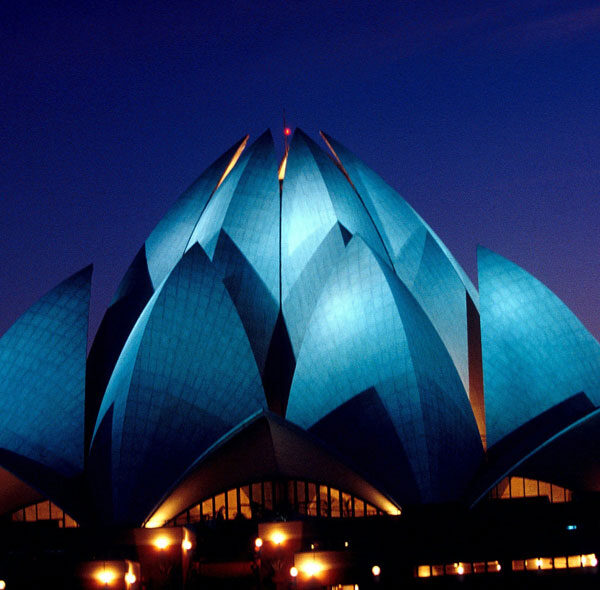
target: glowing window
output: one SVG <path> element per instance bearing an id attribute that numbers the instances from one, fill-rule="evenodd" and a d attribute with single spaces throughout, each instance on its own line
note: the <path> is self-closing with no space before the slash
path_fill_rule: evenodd
<path id="1" fill-rule="evenodd" d="M 526 478 L 524 479 L 525 489 L 525 497 L 535 497 L 539 496 L 538 485 L 537 480 L 534 480 Z"/>
<path id="2" fill-rule="evenodd" d="M 321 485 L 319 488 L 320 513 L 320 516 L 325 517 L 329 516 L 329 509 L 328 490 L 326 486 Z"/>
<path id="3" fill-rule="evenodd" d="M 331 517 L 340 517 L 340 491 L 331 487 L 330 492 L 330 509 Z"/>
<path id="4" fill-rule="evenodd" d="M 555 557 L 554 560 L 554 568 L 557 569 L 565 569 L 567 566 L 567 561 L 566 557 Z"/>
<path id="5" fill-rule="evenodd" d="M 494 561 L 488 561 L 487 564 L 487 571 L 493 573 L 497 573 L 501 571 L 501 567 L 498 561 L 496 560 Z"/>
<path id="6" fill-rule="evenodd" d="M 233 519 L 237 516 L 238 512 L 237 493 L 237 489 L 230 489 L 227 493 L 227 516 L 229 520 Z"/>
<path id="7" fill-rule="evenodd" d="M 579 555 L 575 555 L 573 556 L 568 556 L 567 561 L 568 567 L 571 568 L 577 568 L 581 567 L 581 556 Z"/>
<path id="8" fill-rule="evenodd" d="M 444 573 L 444 566 L 442 565 L 432 565 L 431 568 L 432 572 L 432 576 L 442 576 Z"/>
<path id="9" fill-rule="evenodd" d="M 214 499 L 215 503 L 215 519 L 226 519 L 225 500 L 225 493 L 217 495 Z"/>
<path id="10" fill-rule="evenodd" d="M 354 513 L 355 517 L 363 517 L 365 514 L 365 503 L 361 499 L 355 498 L 354 503 Z"/>
<path id="11" fill-rule="evenodd" d="M 307 515 L 313 516 L 317 516 L 317 491 L 315 483 L 309 483 L 307 486 L 308 498 L 307 511 Z"/>
<path id="12" fill-rule="evenodd" d="M 346 517 L 352 517 L 353 513 L 352 508 L 352 499 L 351 495 L 346 493 L 342 493 L 342 497 L 341 516 Z"/>
<path id="13" fill-rule="evenodd" d="M 477 562 L 473 563 L 473 572 L 476 573 L 484 573 L 486 570 L 486 566 L 485 562 Z"/>
<path id="14" fill-rule="evenodd" d="M 511 495 L 512 498 L 519 498 L 524 497 L 524 487 L 523 478 L 519 477 L 510 477 Z"/>
<path id="15" fill-rule="evenodd" d="M 199 504 L 197 504 L 190 508 L 189 513 L 189 519 L 190 523 L 199 522 L 201 519 L 201 509 Z"/>
<path id="16" fill-rule="evenodd" d="M 417 569 L 417 576 L 420 577 L 430 577 L 431 575 L 431 569 L 429 565 L 419 565 Z"/>
<path id="17" fill-rule="evenodd" d="M 298 510 L 300 514 L 307 514 L 306 489 L 305 482 L 301 481 L 297 481 L 297 486 Z"/>
<path id="18" fill-rule="evenodd" d="M 513 560 L 512 563 L 512 569 L 515 571 L 521 571 L 525 569 L 525 562 L 522 560 Z"/>
<path id="19" fill-rule="evenodd" d="M 204 519 L 210 519 L 214 518 L 213 503 L 212 497 L 202 502 L 202 515 Z"/>
<path id="20" fill-rule="evenodd" d="M 240 512 L 245 518 L 250 519 L 252 518 L 252 513 L 250 501 L 250 491 L 249 486 L 244 486 L 240 488 Z"/>

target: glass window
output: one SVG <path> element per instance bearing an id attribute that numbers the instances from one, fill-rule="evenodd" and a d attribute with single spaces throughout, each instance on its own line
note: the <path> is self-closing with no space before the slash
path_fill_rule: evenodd
<path id="1" fill-rule="evenodd" d="M 557 569 L 565 569 L 567 566 L 567 562 L 566 557 L 555 557 L 553 561 L 554 561 L 554 568 Z"/>
<path id="2" fill-rule="evenodd" d="M 50 520 L 50 501 L 46 501 L 38 503 L 37 508 L 37 520 Z"/>
<path id="3" fill-rule="evenodd" d="M 367 503 L 366 504 L 366 515 L 368 516 L 372 516 L 377 515 L 377 509 L 373 506 Z"/>
<path id="4" fill-rule="evenodd" d="M 209 520 L 213 518 L 214 518 L 213 505 L 213 500 L 214 499 L 210 498 L 202 502 L 202 515 L 204 520 Z"/>
<path id="5" fill-rule="evenodd" d="M 431 567 L 433 576 L 440 576 L 444 575 L 444 566 L 442 565 L 432 565 Z"/>
<path id="6" fill-rule="evenodd" d="M 237 492 L 236 488 L 228 490 L 227 495 L 227 519 L 232 520 L 237 516 L 239 509 L 238 511 Z"/>
<path id="7" fill-rule="evenodd" d="M 534 497 L 538 496 L 538 484 L 537 480 L 534 480 L 526 478 L 524 479 L 525 489 L 525 497 Z"/>
<path id="8" fill-rule="evenodd" d="M 63 519 L 64 515 L 64 514 L 61 508 L 52 503 L 50 503 L 50 514 L 51 519 L 57 520 L 58 519 Z"/>
<path id="9" fill-rule="evenodd" d="M 521 571 L 525 569 L 525 565 L 523 560 L 513 560 L 512 563 L 512 569 L 515 571 Z"/>
<path id="10" fill-rule="evenodd" d="M 486 570 L 486 566 L 485 562 L 476 562 L 474 563 L 473 564 L 473 572 L 478 574 L 479 573 L 484 573 Z"/>
<path id="11" fill-rule="evenodd" d="M 331 517 L 336 518 L 340 518 L 340 491 L 334 488 L 330 488 L 330 511 Z"/>
<path id="12" fill-rule="evenodd" d="M 37 521 L 36 504 L 28 506 L 25 509 L 25 520 L 28 522 L 33 522 Z"/>
<path id="13" fill-rule="evenodd" d="M 361 517 L 365 515 L 365 503 L 360 499 L 355 497 L 354 502 L 354 513 L 355 517 Z"/>
<path id="14" fill-rule="evenodd" d="M 74 528 L 78 527 L 78 523 L 72 518 L 69 515 L 65 513 L 64 518 L 65 527 L 70 528 Z M 61 522 L 63 521 L 58 521 Z"/>
<path id="15" fill-rule="evenodd" d="M 319 488 L 320 513 L 320 517 L 325 517 L 329 516 L 329 510 L 328 489 L 326 486 L 322 485 Z"/>
<path id="16" fill-rule="evenodd" d="M 305 482 L 301 481 L 296 481 L 296 487 L 298 502 L 298 510 L 300 514 L 307 514 L 306 491 L 306 487 Z"/>
<path id="17" fill-rule="evenodd" d="M 352 517 L 353 514 L 352 509 L 352 496 L 346 493 L 342 493 L 342 498 L 341 515 L 344 517 Z"/>
<path id="18" fill-rule="evenodd" d="M 15 521 L 23 521 L 24 519 L 24 511 L 22 510 L 18 510 L 12 514 L 12 520 Z"/>
<path id="19" fill-rule="evenodd" d="M 417 576 L 420 577 L 430 577 L 431 575 L 431 569 L 429 565 L 419 565 L 417 569 Z"/>
<path id="20" fill-rule="evenodd" d="M 560 503 L 565 501 L 565 499 L 564 488 L 552 484 L 551 486 L 552 494 L 551 502 L 556 503 Z"/>
<path id="21" fill-rule="evenodd" d="M 252 519 L 252 514 L 250 502 L 250 490 L 249 486 L 244 486 L 240 488 L 240 512 L 245 518 Z"/>
<path id="22" fill-rule="evenodd" d="M 498 561 L 497 560 L 495 561 L 488 561 L 487 564 L 487 571 L 489 572 L 496 573 L 500 571 L 501 567 Z"/>
<path id="23" fill-rule="evenodd" d="M 519 477 L 511 477 L 511 498 L 519 498 L 524 497 L 524 487 L 523 478 Z"/>
<path id="24" fill-rule="evenodd" d="M 595 554 L 588 554 L 586 555 L 582 555 L 581 557 L 581 561 L 582 567 L 596 567 L 598 563 L 598 561 Z"/>
<path id="25" fill-rule="evenodd" d="M 545 496 L 551 499 L 551 485 L 547 482 L 539 481 L 539 490 L 540 496 Z"/>
<path id="26" fill-rule="evenodd" d="M 313 516 L 317 516 L 317 491 L 316 484 L 312 483 L 308 483 L 307 486 L 308 499 L 307 510 L 307 515 Z"/>
<path id="27" fill-rule="evenodd" d="M 215 519 L 226 519 L 225 506 L 225 495 L 226 494 L 222 493 L 214 497 L 215 503 Z"/>
<path id="28" fill-rule="evenodd" d="M 577 568 L 581 567 L 581 556 L 579 555 L 575 555 L 573 556 L 569 556 L 567 559 L 567 563 L 569 568 Z"/>
<path id="29" fill-rule="evenodd" d="M 500 482 L 497 487 L 498 489 L 498 497 L 502 499 L 506 499 L 510 498 L 510 491 L 509 478 L 506 478 Z"/>
<path id="30" fill-rule="evenodd" d="M 190 523 L 199 522 L 201 519 L 200 505 L 198 504 L 195 505 L 189 509 L 189 521 Z"/>

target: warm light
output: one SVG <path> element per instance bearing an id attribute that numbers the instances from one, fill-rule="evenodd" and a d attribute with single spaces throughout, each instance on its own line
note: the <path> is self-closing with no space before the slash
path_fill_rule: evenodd
<path id="1" fill-rule="evenodd" d="M 0 580 L 0 590 L 5 590 L 6 586 L 6 582 L 4 580 Z"/>
<path id="2" fill-rule="evenodd" d="M 110 570 L 105 569 L 97 573 L 97 578 L 102 584 L 107 585 L 111 584 L 112 582 L 115 578 L 115 573 L 111 570 Z"/>
<path id="3" fill-rule="evenodd" d="M 274 542 L 277 546 L 284 542 L 285 538 L 285 537 L 281 532 L 277 532 L 273 534 L 272 538 L 273 544 Z"/>
<path id="4" fill-rule="evenodd" d="M 145 524 L 145 528 L 157 528 L 161 527 L 164 523 L 164 521 L 158 518 L 154 518 L 149 521 Z"/>
<path id="5" fill-rule="evenodd" d="M 349 547 L 349 542 L 347 541 L 344 542 L 344 547 L 347 547 L 345 548 Z"/>
<path id="6" fill-rule="evenodd" d="M 373 575 L 374 576 L 376 577 L 380 575 L 381 573 L 381 569 L 378 565 L 374 565 L 371 570 Z"/>
<path id="7" fill-rule="evenodd" d="M 312 577 L 319 573 L 322 569 L 321 565 L 315 561 L 308 561 L 303 564 L 302 568 L 305 574 Z"/>
<path id="8" fill-rule="evenodd" d="M 255 546 L 258 550 L 259 549 L 261 548 L 263 544 L 263 540 L 259 537 L 255 539 Z"/>
<path id="9" fill-rule="evenodd" d="M 231 171 L 237 162 L 241 154 L 245 148 L 249 137 L 247 134 L 246 136 L 238 148 L 220 179 L 215 190 L 218 189 L 228 175 Z"/>
<path id="10" fill-rule="evenodd" d="M 598 565 L 598 561 L 595 555 L 592 555 L 590 561 L 590 563 L 592 567 L 596 567 Z"/>
<path id="11" fill-rule="evenodd" d="M 458 565 L 456 568 L 456 570 L 459 575 L 463 575 L 464 573 L 464 566 L 462 565 Z"/>
<path id="12" fill-rule="evenodd" d="M 542 564 L 542 560 L 543 559 L 540 558 L 536 559 L 536 566 L 539 568 L 541 568 Z"/>
<path id="13" fill-rule="evenodd" d="M 585 555 L 583 555 L 581 559 L 582 565 L 583 566 L 585 566 L 587 560 Z"/>
<path id="14" fill-rule="evenodd" d="M 163 536 L 162 536 L 160 537 L 159 537 L 154 540 L 154 544 L 157 549 L 162 550 L 166 549 L 169 545 L 169 541 L 167 537 Z"/>
<path id="15" fill-rule="evenodd" d="M 125 574 L 125 582 L 130 585 L 131 585 L 135 583 L 137 579 L 134 573 L 130 571 Z"/>
<path id="16" fill-rule="evenodd" d="M 291 129 L 289 127 L 285 127 L 284 130 L 284 135 L 287 136 L 291 135 Z"/>
<path id="17" fill-rule="evenodd" d="M 501 565 L 498 563 L 496 567 L 497 571 L 501 571 Z"/>
<path id="18" fill-rule="evenodd" d="M 182 542 L 182 549 L 186 551 L 187 551 L 191 550 L 192 546 L 192 544 L 190 540 L 186 538 Z"/>
<path id="19" fill-rule="evenodd" d="M 290 569 L 290 576 L 293 577 L 297 577 L 298 575 L 298 569 L 294 566 L 293 565 Z"/>

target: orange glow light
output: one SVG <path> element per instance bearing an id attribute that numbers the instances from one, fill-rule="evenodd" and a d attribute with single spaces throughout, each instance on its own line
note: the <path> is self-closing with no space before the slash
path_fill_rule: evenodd
<path id="1" fill-rule="evenodd" d="M 135 583 L 137 579 L 134 573 L 130 571 L 125 574 L 125 582 L 130 585 L 131 585 Z"/>
<path id="2" fill-rule="evenodd" d="M 182 549 L 186 551 L 187 551 L 191 550 L 192 546 L 192 545 L 191 541 L 187 538 L 182 541 Z"/>
<path id="3" fill-rule="evenodd" d="M 112 583 L 116 576 L 114 571 L 108 569 L 104 569 L 99 571 L 96 576 L 99 582 L 106 586 Z"/>
<path id="4" fill-rule="evenodd" d="M 261 548 L 263 544 L 263 540 L 259 537 L 255 539 L 255 546 L 258 550 L 259 549 Z"/>
<path id="5" fill-rule="evenodd" d="M 285 540 L 285 536 L 280 532 L 273 533 L 272 540 L 274 544 L 278 545 L 282 544 Z"/>
<path id="6" fill-rule="evenodd" d="M 290 576 L 293 577 L 297 577 L 298 575 L 298 570 L 296 567 L 292 566 L 290 569 Z"/>
<path id="7" fill-rule="evenodd" d="M 289 127 L 285 127 L 284 130 L 284 135 L 287 136 L 291 135 L 291 129 Z"/>
<path id="8" fill-rule="evenodd" d="M 318 562 L 314 561 L 308 561 L 304 563 L 302 568 L 305 574 L 311 577 L 316 575 L 322 570 L 322 566 Z"/>
<path id="9" fill-rule="evenodd" d="M 6 586 L 6 582 L 4 580 L 0 580 L 0 590 L 5 590 Z"/>
<path id="10" fill-rule="evenodd" d="M 159 536 L 161 537 L 157 537 L 154 541 L 154 545 L 157 549 L 162 550 L 166 549 L 169 545 L 169 541 L 167 537 L 163 536 Z"/>
<path id="11" fill-rule="evenodd" d="M 381 569 L 378 565 L 374 565 L 371 570 L 373 575 L 373 576 L 378 577 L 381 573 Z"/>

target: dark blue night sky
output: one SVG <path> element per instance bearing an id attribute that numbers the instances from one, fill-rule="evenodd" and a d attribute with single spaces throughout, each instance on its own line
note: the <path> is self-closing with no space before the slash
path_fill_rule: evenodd
<path id="1" fill-rule="evenodd" d="M 142 242 L 175 199 L 204 168 L 246 132 L 253 138 L 271 126 L 282 152 L 281 113 L 285 106 L 290 126 L 299 126 L 316 140 L 320 128 L 338 139 L 394 186 L 433 227 L 476 283 L 476 244 L 483 244 L 522 266 L 546 284 L 570 306 L 597 338 L 600 334 L 600 6 L 597 2 L 315 2 L 311 1 L 241 2 L 17 2 L 0 9 L 0 287 L 0 335 L 37 298 L 69 275 L 93 261 L 92 335 L 121 277 Z"/>

